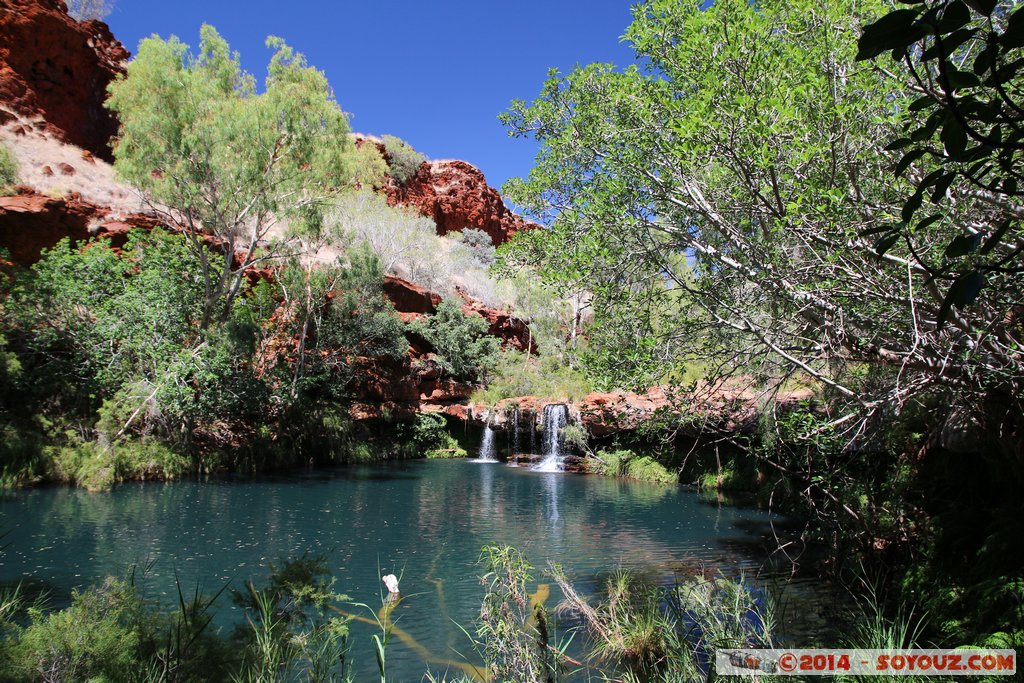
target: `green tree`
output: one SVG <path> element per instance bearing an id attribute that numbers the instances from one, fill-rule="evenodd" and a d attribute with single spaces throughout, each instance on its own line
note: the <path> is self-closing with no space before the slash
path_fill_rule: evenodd
<path id="1" fill-rule="evenodd" d="M 292 367 L 292 398 L 340 400 L 346 397 L 351 383 L 363 365 L 403 359 L 409 349 L 401 321 L 383 292 L 383 271 L 381 262 L 367 245 L 359 244 L 346 251 L 346 255 L 335 264 L 309 268 L 297 262 L 290 263 L 279 273 L 278 286 L 286 302 L 277 321 L 287 327 L 289 337 L 299 339 Z"/>
<path id="2" fill-rule="evenodd" d="M 436 313 L 423 321 L 417 321 L 411 328 L 426 339 L 436 351 L 437 357 L 444 370 L 456 378 L 466 380 L 475 380 L 487 374 L 497 362 L 498 340 L 488 335 L 488 325 L 484 319 L 476 315 L 464 313 L 458 300 L 446 298 L 438 305 Z"/>
<path id="3" fill-rule="evenodd" d="M 329 197 L 358 180 L 357 172 L 366 165 L 350 140 L 348 121 L 336 102 L 323 73 L 307 65 L 306 60 L 278 38 L 268 38 L 267 45 L 273 50 L 264 91 L 257 94 L 254 78 L 241 69 L 239 59 L 212 26 L 203 25 L 198 55 L 176 38 L 143 40 L 125 75 L 111 84 L 107 106 L 118 114 L 122 126 L 114 147 L 117 173 L 141 189 L 153 208 L 184 229 L 201 259 L 206 296 L 201 328 L 226 320 L 244 284 L 246 269 L 281 256 L 281 248 L 267 248 L 267 238 L 285 233 L 307 235 L 320 233 Z M 225 257 L 217 266 L 207 257 L 210 246 Z"/>
<path id="4" fill-rule="evenodd" d="M 1017 402 L 1024 372 L 1005 322 L 1014 320 L 1012 296 L 994 297 L 957 316 L 943 329 L 937 323 L 945 298 L 925 260 L 943 252 L 950 224 L 969 219 L 979 202 L 967 196 L 933 223 L 915 227 L 915 242 L 879 246 L 871 236 L 899 216 L 907 186 L 891 180 L 882 146 L 899 130 L 910 98 L 904 74 L 859 68 L 855 62 L 860 27 L 884 13 L 881 3 L 839 0 L 826 3 L 780 0 L 752 5 L 741 0 L 704 3 L 654 0 L 638 5 L 626 35 L 642 63 L 622 70 L 599 64 L 552 76 L 534 104 L 517 102 L 504 118 L 515 134 L 537 138 L 542 146 L 529 180 L 510 183 L 509 194 L 552 229 L 527 233 L 518 249 L 554 283 L 591 289 L 597 325 L 614 332 L 606 341 L 625 358 L 643 349 L 635 364 L 648 381 L 663 379 L 670 364 L 695 357 L 729 370 L 783 378 L 794 372 L 810 375 L 851 410 L 835 416 L 846 428 L 862 424 L 856 417 L 897 414 L 906 402 L 936 391 L 952 406 L 980 407 L 992 392 Z M 1003 291 L 1021 291 L 1019 282 Z"/>

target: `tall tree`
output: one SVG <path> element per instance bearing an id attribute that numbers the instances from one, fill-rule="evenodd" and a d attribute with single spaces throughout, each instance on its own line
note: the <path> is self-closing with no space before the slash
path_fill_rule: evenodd
<path id="1" fill-rule="evenodd" d="M 284 234 L 286 224 L 293 233 L 319 233 L 329 201 L 337 191 L 358 179 L 360 158 L 349 136 L 348 121 L 335 100 L 323 73 L 307 65 L 306 60 L 278 38 L 268 38 L 267 45 L 274 50 L 263 92 L 257 92 L 254 77 L 242 70 L 238 57 L 211 25 L 203 25 L 198 55 L 176 38 L 143 40 L 125 75 L 111 84 L 108 106 L 120 116 L 121 128 L 115 147 L 115 169 L 142 191 L 152 206 L 165 214 L 170 224 L 183 227 L 202 259 L 207 302 L 201 328 L 226 319 L 245 280 L 245 270 L 281 254 L 265 247 L 268 237 Z M 217 269 L 206 256 L 209 245 L 224 253 L 223 265 Z"/>
<path id="2" fill-rule="evenodd" d="M 851 409 L 836 422 L 859 424 L 852 418 L 900 409 L 906 400 L 936 389 L 955 398 L 951 403 L 983 401 L 994 389 L 1016 401 L 1024 382 L 1023 361 L 1003 322 L 1013 302 L 994 297 L 951 315 L 949 325 L 938 324 L 945 297 L 925 261 L 943 256 L 947 227 L 980 210 L 977 201 L 965 195 L 930 222 L 916 226 L 912 240 L 878 239 L 898 219 L 909 183 L 894 182 L 888 169 L 894 154 L 881 148 L 902 125 L 909 96 L 904 73 L 863 68 L 855 62 L 860 27 L 881 15 L 885 6 L 873 0 L 770 0 L 754 5 L 744 0 L 720 0 L 707 7 L 700 1 L 650 0 L 637 6 L 626 38 L 637 51 L 638 65 L 620 69 L 598 63 L 551 77 L 535 103 L 516 102 L 504 119 L 515 134 L 539 139 L 542 148 L 528 180 L 511 182 L 508 191 L 551 229 L 528 233 L 517 247 L 522 257 L 544 263 L 549 280 L 591 288 L 598 331 L 609 333 L 607 351 L 631 362 L 637 382 L 665 379 L 668 362 L 693 355 L 743 371 L 767 362 L 779 377 L 796 371 L 812 376 Z"/>

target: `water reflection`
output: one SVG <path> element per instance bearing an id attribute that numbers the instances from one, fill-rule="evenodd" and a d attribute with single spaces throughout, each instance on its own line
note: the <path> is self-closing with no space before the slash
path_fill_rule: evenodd
<path id="1" fill-rule="evenodd" d="M 390 618 L 441 661 L 472 650 L 455 623 L 471 629 L 482 594 L 476 562 L 484 544 L 518 545 L 538 569 L 556 561 L 579 576 L 598 575 L 620 564 L 668 572 L 681 565 L 726 563 L 735 566 L 755 567 L 757 552 L 742 542 L 755 541 L 768 518 L 762 511 L 708 505 L 683 488 L 589 476 L 537 473 L 529 470 L 454 462 L 423 461 L 262 479 L 127 485 L 101 495 L 59 488 L 30 491 L 0 499 L 0 528 L 11 530 L 0 558 L 0 583 L 33 576 L 52 587 L 57 604 L 76 586 L 92 584 L 108 574 L 121 574 L 128 563 L 151 559 L 147 590 L 171 603 L 176 597 L 175 572 L 187 588 L 198 583 L 212 593 L 227 582 L 237 585 L 247 578 L 263 580 L 268 562 L 308 552 L 326 554 L 340 590 L 360 601 L 376 603 L 382 573 L 401 575 L 403 596 Z M 387 655 L 395 680 L 418 680 L 427 666 L 416 649 L 397 641 Z M 357 681 L 367 678 L 374 669 L 367 624 L 352 626 Z M 225 626 L 237 618 L 226 601 L 217 622 Z"/>

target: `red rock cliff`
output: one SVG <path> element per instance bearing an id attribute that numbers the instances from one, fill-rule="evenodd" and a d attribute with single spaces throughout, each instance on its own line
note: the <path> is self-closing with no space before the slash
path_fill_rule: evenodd
<path id="1" fill-rule="evenodd" d="M 129 53 L 113 36 L 106 25 L 98 21 L 77 22 L 68 16 L 63 0 L 0 0 L 0 124 L 16 115 L 27 117 L 42 117 L 52 133 L 102 158 L 111 159 L 110 140 L 117 131 L 117 119 L 103 107 L 107 86 L 117 74 L 122 73 Z"/>
<path id="2" fill-rule="evenodd" d="M 440 235 L 469 228 L 481 230 L 488 234 L 496 246 L 508 241 L 518 231 L 539 227 L 510 211 L 505 205 L 498 191 L 488 185 L 482 172 L 474 166 L 464 161 L 423 162 L 417 173 L 403 186 L 391 181 L 384 188 L 389 204 L 415 207 L 424 215 L 434 219 Z"/>

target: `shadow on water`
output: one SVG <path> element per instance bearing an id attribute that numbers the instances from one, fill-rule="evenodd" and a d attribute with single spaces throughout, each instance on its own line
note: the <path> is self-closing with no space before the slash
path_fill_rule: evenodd
<path id="1" fill-rule="evenodd" d="M 536 568 L 534 589 L 554 606 L 562 599 L 553 586 L 550 596 L 541 590 L 548 562 L 560 563 L 588 589 L 620 565 L 668 581 L 699 571 L 755 572 L 764 562 L 766 529 L 783 518 L 760 510 L 711 505 L 686 488 L 594 476 L 539 473 L 498 464 L 481 465 L 456 461 L 408 461 L 253 477 L 235 476 L 161 484 L 132 484 L 98 496 L 74 489 L 39 489 L 0 499 L 0 519 L 17 521 L 0 561 L 0 582 L 36 577 L 56 596 L 68 595 L 74 587 L 95 585 L 107 575 L 123 575 L 127 564 L 140 557 L 152 560 L 147 592 L 162 601 L 176 597 L 175 581 L 212 590 L 249 579 L 266 580 L 268 563 L 307 552 L 326 555 L 339 591 L 365 603 L 380 594 L 382 573 L 402 573 L 402 600 L 392 616 L 410 638 L 396 640 L 387 663 L 396 680 L 420 680 L 427 665 L 423 652 L 446 661 L 459 643 L 469 646 L 457 624 L 472 629 L 483 593 L 478 562 L 483 545 L 516 545 Z M 351 627 L 358 681 L 374 675 L 370 624 L 358 622 Z M 217 624 L 230 625 L 242 617 L 228 606 Z"/>

